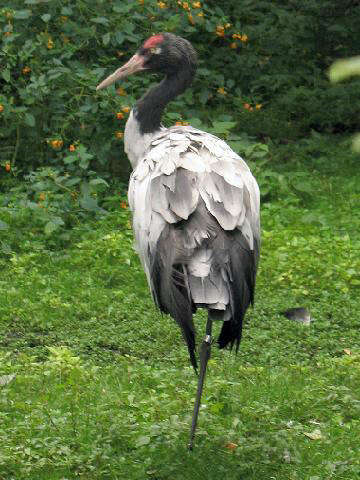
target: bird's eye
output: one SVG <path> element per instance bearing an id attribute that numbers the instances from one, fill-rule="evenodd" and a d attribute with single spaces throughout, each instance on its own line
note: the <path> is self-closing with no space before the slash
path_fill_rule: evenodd
<path id="1" fill-rule="evenodd" d="M 161 52 L 161 48 L 159 47 L 153 47 L 149 49 L 150 53 L 153 54 L 159 54 Z"/>

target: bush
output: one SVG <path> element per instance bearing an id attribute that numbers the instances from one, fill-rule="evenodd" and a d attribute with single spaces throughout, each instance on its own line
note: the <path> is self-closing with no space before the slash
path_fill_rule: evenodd
<path id="1" fill-rule="evenodd" d="M 85 144 L 92 156 L 91 167 L 108 175 L 127 177 L 129 168 L 121 147 L 122 133 L 128 110 L 151 81 L 150 77 L 133 78 L 119 86 L 97 94 L 94 86 L 111 70 L 129 57 L 147 36 L 156 31 L 170 31 L 188 38 L 199 51 L 200 63 L 194 87 L 172 104 L 171 113 L 164 121 L 172 123 L 174 118 L 188 120 L 197 117 L 207 124 L 226 111 L 238 125 L 239 131 L 282 139 L 306 134 L 312 128 L 324 130 L 353 128 L 358 116 L 355 98 L 358 87 L 356 83 L 329 88 L 325 71 L 334 58 L 359 52 L 360 35 L 357 20 L 360 9 L 358 2 L 346 1 L 339 4 L 338 0 L 296 2 L 292 0 L 268 2 L 232 1 L 220 5 L 212 0 L 197 2 L 143 0 L 114 2 L 81 0 L 63 3 L 37 0 L 12 0 L 0 13 L 1 48 L 0 95 L 0 113 L 2 124 L 0 131 L 1 165 L 16 164 L 23 172 L 29 172 L 31 168 L 56 162 L 59 151 L 77 142 Z"/>

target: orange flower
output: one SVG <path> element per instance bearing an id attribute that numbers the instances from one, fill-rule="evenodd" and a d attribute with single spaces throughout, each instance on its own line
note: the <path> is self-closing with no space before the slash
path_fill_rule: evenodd
<path id="1" fill-rule="evenodd" d="M 175 126 L 182 126 L 182 121 L 176 121 L 175 124 Z"/>
<path id="2" fill-rule="evenodd" d="M 121 109 L 123 112 L 127 114 L 131 110 L 129 106 L 123 106 Z"/>
<path id="3" fill-rule="evenodd" d="M 117 139 L 122 139 L 124 135 L 124 133 L 120 131 L 115 132 L 115 135 Z"/>
<path id="4" fill-rule="evenodd" d="M 52 39 L 50 38 L 49 38 L 47 43 L 47 47 L 48 49 L 52 49 L 54 47 L 54 43 Z"/>
<path id="5" fill-rule="evenodd" d="M 5 165 L 5 169 L 8 173 L 9 171 L 10 173 L 11 167 L 10 163 L 6 163 Z"/>
<path id="6" fill-rule="evenodd" d="M 72 143 L 69 147 L 69 151 L 72 152 L 74 152 L 76 149 L 75 145 L 73 144 Z"/>
<path id="7" fill-rule="evenodd" d="M 241 34 L 237 33 L 234 33 L 232 36 L 233 39 L 237 39 L 241 40 Z"/>
<path id="8" fill-rule="evenodd" d="M 3 112 L 4 108 L 4 106 L 0 104 L 0 113 Z"/>
<path id="9" fill-rule="evenodd" d="M 120 203 L 120 207 L 124 209 L 128 208 L 127 207 L 127 205 L 126 201 L 121 201 Z"/>
<path id="10" fill-rule="evenodd" d="M 224 37 L 225 33 L 224 32 L 224 26 L 223 26 L 220 25 L 216 27 L 216 35 L 222 37 Z"/>
<path id="11" fill-rule="evenodd" d="M 190 8 L 188 2 L 183 2 L 182 5 L 183 9 L 188 10 L 189 12 Z"/>
<path id="12" fill-rule="evenodd" d="M 260 110 L 262 108 L 262 104 L 256 104 L 255 108 L 258 110 Z"/>
<path id="13" fill-rule="evenodd" d="M 204 15 L 204 13 L 202 12 L 200 12 L 196 15 L 199 17 L 203 17 Z"/>
<path id="14" fill-rule="evenodd" d="M 240 40 L 244 43 L 246 43 L 248 40 L 248 36 L 245 34 L 241 36 Z"/>
<path id="15" fill-rule="evenodd" d="M 227 93 L 224 88 L 225 87 L 219 87 L 217 90 L 218 93 L 222 95 L 226 95 Z"/>
<path id="16" fill-rule="evenodd" d="M 193 25 L 195 24 L 193 17 L 191 14 L 188 14 L 188 18 L 189 22 Z"/>
<path id="17" fill-rule="evenodd" d="M 117 119 L 121 120 L 122 119 L 124 118 L 124 114 L 120 112 L 119 111 L 116 115 Z"/>
<path id="18" fill-rule="evenodd" d="M 163 9 L 167 7 L 167 6 L 164 2 L 160 1 L 157 3 L 157 4 L 160 9 Z"/>
<path id="19" fill-rule="evenodd" d="M 63 141 L 61 140 L 52 140 L 51 143 L 52 147 L 55 148 L 61 148 L 63 144 Z"/>
<path id="20" fill-rule="evenodd" d="M 230 45 L 230 48 L 235 49 L 236 49 L 238 45 L 237 44 L 236 42 L 232 42 Z"/>
<path id="21" fill-rule="evenodd" d="M 201 8 L 201 4 L 198 0 L 197 2 L 193 2 L 192 4 L 193 8 Z"/>
<path id="22" fill-rule="evenodd" d="M 224 26 L 226 29 L 231 27 L 232 25 L 230 23 L 226 23 Z"/>
<path id="23" fill-rule="evenodd" d="M 246 110 L 250 110 L 251 107 L 250 104 L 246 103 L 243 105 Z"/>
<path id="24" fill-rule="evenodd" d="M 28 66 L 26 66 L 22 69 L 22 73 L 24 74 L 28 74 L 31 70 L 32 69 Z"/>
<path id="25" fill-rule="evenodd" d="M 121 87 L 116 90 L 116 91 L 118 95 L 122 96 L 126 96 L 127 94 L 125 90 L 123 90 L 125 89 Z"/>
<path id="26" fill-rule="evenodd" d="M 44 201 L 46 197 L 44 192 L 43 192 L 39 194 L 39 201 Z"/>

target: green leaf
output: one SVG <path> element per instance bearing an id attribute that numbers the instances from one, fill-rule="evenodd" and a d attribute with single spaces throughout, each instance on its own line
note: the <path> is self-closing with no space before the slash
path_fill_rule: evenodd
<path id="1" fill-rule="evenodd" d="M 104 25 L 108 25 L 109 21 L 107 18 L 103 17 L 94 17 L 90 19 L 91 22 Z"/>
<path id="2" fill-rule="evenodd" d="M 63 160 L 65 164 L 69 164 L 73 163 L 78 159 L 77 155 L 70 155 L 66 156 Z"/>
<path id="3" fill-rule="evenodd" d="M 331 81 L 335 83 L 343 80 L 344 79 L 354 75 L 360 75 L 360 56 L 352 57 L 353 58 L 339 60 L 333 63 L 329 70 L 329 76 Z"/>
<path id="4" fill-rule="evenodd" d="M 0 220 L 0 230 L 6 230 L 10 227 L 9 226 L 7 223 Z"/>
<path id="5" fill-rule="evenodd" d="M 235 127 L 237 123 L 238 122 L 232 122 L 230 121 L 226 122 L 214 121 L 213 124 L 212 130 L 217 133 L 219 134 L 223 133 L 227 133 L 230 129 Z"/>
<path id="6" fill-rule="evenodd" d="M 150 443 L 151 439 L 149 436 L 141 436 L 137 439 L 136 443 L 136 447 L 140 447 L 146 445 L 148 445 Z"/>
<path id="7" fill-rule="evenodd" d="M 53 232 L 59 228 L 59 224 L 56 223 L 52 221 L 48 221 L 50 222 L 47 222 L 44 228 L 44 231 L 47 236 L 51 235 Z"/>
<path id="8" fill-rule="evenodd" d="M 18 20 L 24 19 L 28 19 L 31 15 L 31 10 L 28 10 L 27 9 L 23 10 L 15 11 L 14 16 L 15 19 L 20 19 Z"/>
<path id="9" fill-rule="evenodd" d="M 111 36 L 109 32 L 105 34 L 102 37 L 102 41 L 104 46 L 108 45 L 110 41 Z"/>
<path id="10" fill-rule="evenodd" d="M 68 179 L 64 184 L 65 186 L 70 187 L 80 183 L 81 179 L 80 177 L 75 177 Z"/>
<path id="11" fill-rule="evenodd" d="M 35 118 L 32 114 L 28 113 L 25 113 L 25 122 L 28 126 L 33 127 L 35 126 Z"/>
<path id="12" fill-rule="evenodd" d="M 2 73 L 2 77 L 5 81 L 9 83 L 10 81 L 11 76 L 10 71 L 9 69 L 5 69 Z"/>
<path id="13" fill-rule="evenodd" d="M 99 210 L 99 207 L 96 198 L 87 195 L 80 198 L 80 206 L 85 210 L 94 212 Z"/>
<path id="14" fill-rule="evenodd" d="M 40 17 L 45 23 L 49 22 L 50 18 L 51 20 L 51 15 L 49 14 L 45 14 Z"/>
<path id="15" fill-rule="evenodd" d="M 104 179 L 100 178 L 98 178 L 90 180 L 89 184 L 92 185 L 97 185 L 102 184 L 108 187 L 109 185 Z"/>

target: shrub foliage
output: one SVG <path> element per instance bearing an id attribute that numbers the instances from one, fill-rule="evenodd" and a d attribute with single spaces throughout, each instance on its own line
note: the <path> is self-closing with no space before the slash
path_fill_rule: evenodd
<path id="1" fill-rule="evenodd" d="M 356 102 L 359 82 L 329 87 L 325 71 L 334 59 L 359 52 L 360 36 L 358 26 L 360 3 L 353 0 L 324 0 L 255 2 L 248 0 L 220 3 L 214 0 L 186 2 L 174 0 L 116 0 L 111 2 L 82 0 L 58 2 L 39 0 L 11 0 L 0 12 L 1 51 L 0 92 L 1 125 L 0 138 L 1 159 L 3 167 L 9 162 L 28 172 L 33 166 L 56 164 L 63 155 L 63 151 L 78 142 L 86 145 L 93 157 L 92 163 L 97 170 L 126 175 L 128 167 L 125 161 L 119 168 L 119 160 L 123 155 L 121 146 L 123 129 L 129 107 L 152 80 L 148 77 L 134 78 L 103 93 L 95 93 L 95 85 L 110 71 L 126 60 L 146 37 L 158 31 L 170 31 L 188 38 L 199 51 L 200 63 L 195 86 L 173 104 L 167 122 L 190 120 L 196 117 L 207 123 L 211 119 L 235 120 L 239 131 L 282 139 L 305 134 L 311 129 L 328 130 L 352 128 L 357 121 L 358 109 Z"/>

